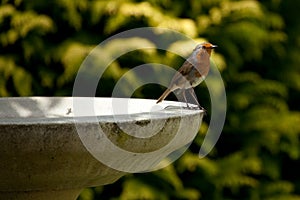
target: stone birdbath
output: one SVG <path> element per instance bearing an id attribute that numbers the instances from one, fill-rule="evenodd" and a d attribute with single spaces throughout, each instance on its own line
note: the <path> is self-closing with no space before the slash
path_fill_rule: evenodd
<path id="1" fill-rule="evenodd" d="M 136 172 L 145 172 L 160 168 L 165 158 L 180 156 L 178 152 L 192 141 L 197 133 L 203 117 L 203 111 L 183 109 L 184 104 L 177 102 L 165 101 L 161 104 L 155 104 L 155 100 L 138 99 L 71 97 L 14 97 L 10 98 L 0 98 L 0 199 L 45 200 L 73 200 L 77 198 L 83 188 L 110 184 L 126 174 Z"/>

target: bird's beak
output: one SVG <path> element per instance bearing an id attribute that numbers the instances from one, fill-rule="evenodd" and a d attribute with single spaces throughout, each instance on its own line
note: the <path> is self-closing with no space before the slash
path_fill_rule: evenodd
<path id="1" fill-rule="evenodd" d="M 217 48 L 219 46 L 216 45 L 212 45 L 212 48 Z"/>

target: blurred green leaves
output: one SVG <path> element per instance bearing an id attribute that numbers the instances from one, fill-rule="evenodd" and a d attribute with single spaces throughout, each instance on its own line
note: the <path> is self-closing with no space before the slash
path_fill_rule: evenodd
<path id="1" fill-rule="evenodd" d="M 3 76 L 4 77 L 0 79 L 0 93 L 5 96 L 6 94 L 7 96 L 10 94 L 8 90 L 9 86 L 7 80 L 11 80 L 12 87 L 14 87 L 17 93 L 21 95 L 29 95 L 31 94 L 31 90 L 32 76 L 21 67 L 20 66 L 16 66 L 12 58 L 8 58 L 1 56 L 0 57 L 0 72 Z"/>

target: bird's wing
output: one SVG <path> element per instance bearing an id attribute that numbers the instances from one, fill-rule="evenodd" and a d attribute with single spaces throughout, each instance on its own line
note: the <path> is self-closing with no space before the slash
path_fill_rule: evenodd
<path id="1" fill-rule="evenodd" d="M 174 85 L 174 84 L 178 85 L 179 83 L 183 81 L 185 82 L 187 77 L 187 76 L 191 71 L 193 67 L 193 66 L 190 62 L 186 61 L 183 64 L 178 70 L 174 76 L 170 84 L 170 86 Z"/>
<path id="2" fill-rule="evenodd" d="M 182 76 L 184 76 L 188 74 L 192 69 L 193 68 L 195 67 L 188 61 L 185 61 L 182 66 L 178 69 L 178 72 L 181 73 Z"/>

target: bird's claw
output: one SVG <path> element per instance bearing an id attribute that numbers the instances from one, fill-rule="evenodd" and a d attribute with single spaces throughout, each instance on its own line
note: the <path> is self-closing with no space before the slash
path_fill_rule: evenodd
<path id="1" fill-rule="evenodd" d="M 191 110 L 203 110 L 206 115 L 206 111 L 207 113 L 206 109 L 199 105 L 198 106 L 194 106 L 192 107 L 187 104 L 188 105 L 184 108 Z"/>

